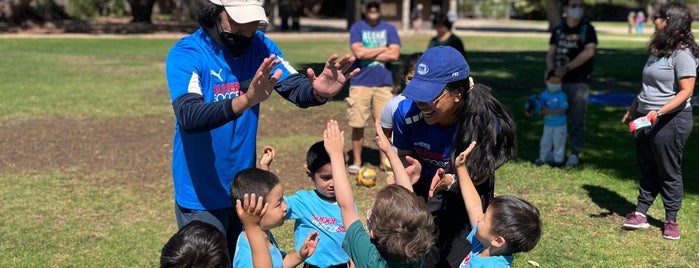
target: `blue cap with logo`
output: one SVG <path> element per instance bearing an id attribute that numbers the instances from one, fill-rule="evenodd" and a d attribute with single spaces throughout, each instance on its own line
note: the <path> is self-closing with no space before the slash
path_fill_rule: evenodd
<path id="1" fill-rule="evenodd" d="M 427 49 L 419 59 L 416 65 L 413 78 L 403 91 L 403 95 L 417 102 L 430 102 L 436 98 L 442 91 L 448 83 L 463 80 L 468 78 L 470 74 L 470 69 L 468 64 L 461 53 L 452 47 L 448 46 L 439 46 Z"/>

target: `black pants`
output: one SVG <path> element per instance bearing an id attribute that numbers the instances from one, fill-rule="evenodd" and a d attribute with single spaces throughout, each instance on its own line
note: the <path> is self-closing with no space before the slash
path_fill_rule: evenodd
<path id="1" fill-rule="evenodd" d="M 636 211 L 645 214 L 660 192 L 666 213 L 666 220 L 676 220 L 677 213 L 681 207 L 683 192 L 683 181 L 681 168 L 684 147 L 687 140 L 692 131 L 693 125 L 692 109 L 690 107 L 682 111 L 664 115 L 651 127 L 635 131 L 634 136 L 636 148 L 637 162 L 641 172 L 640 186 Z M 635 117 L 645 116 L 646 115 L 637 113 Z"/>

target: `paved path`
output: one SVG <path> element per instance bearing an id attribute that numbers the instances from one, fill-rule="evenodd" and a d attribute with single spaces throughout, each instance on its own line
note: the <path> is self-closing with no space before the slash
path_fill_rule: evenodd
<path id="1" fill-rule="evenodd" d="M 501 20 L 489 20 L 461 19 L 454 24 L 454 32 L 460 36 L 490 35 L 491 36 L 531 36 L 548 37 L 547 21 Z M 273 32 L 267 33 L 271 38 L 276 39 L 332 38 L 347 38 L 347 22 L 343 19 L 316 19 L 303 17 L 301 21 L 301 32 Z M 183 32 L 156 32 L 158 33 L 135 34 L 45 34 L 20 33 L 0 34 L 0 38 L 126 38 L 180 38 L 189 33 Z M 600 33 L 626 34 L 626 27 L 599 26 L 595 29 Z M 608 38 L 628 40 L 648 41 L 648 35 L 636 36 L 604 37 Z M 436 34 L 434 30 L 425 30 L 418 35 L 432 36 Z M 400 36 L 409 36 L 414 33 L 401 31 Z M 399 22 L 390 22 L 396 25 Z M 654 30 L 650 27 L 649 31 Z"/>

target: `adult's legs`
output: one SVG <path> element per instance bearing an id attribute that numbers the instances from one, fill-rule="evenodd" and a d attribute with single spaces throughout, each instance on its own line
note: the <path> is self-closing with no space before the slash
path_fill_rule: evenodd
<path id="1" fill-rule="evenodd" d="M 571 155 L 579 156 L 583 148 L 585 123 L 589 93 L 589 86 L 585 83 L 564 83 L 562 87 L 568 98 L 569 108 L 567 113 L 569 120 L 571 151 Z"/>
<path id="2" fill-rule="evenodd" d="M 357 86 L 351 86 L 349 95 L 346 99 L 348 106 L 349 126 L 352 127 L 352 135 L 351 139 L 353 159 L 353 165 L 360 166 L 362 165 L 362 160 L 361 155 L 363 144 L 363 138 L 364 128 L 368 119 L 371 115 L 372 95 L 373 87 Z M 354 172 L 351 169 L 350 172 Z"/>
<path id="3" fill-rule="evenodd" d="M 666 220 L 676 220 L 677 213 L 681 207 L 683 191 L 683 180 L 681 170 L 684 146 L 692 130 L 693 124 L 693 120 L 691 111 L 682 111 L 684 112 L 674 113 L 663 116 L 651 132 L 652 137 L 651 144 L 654 150 L 655 164 L 656 162 L 661 187 L 660 192 L 664 205 L 666 216 Z M 652 133 L 657 130 L 657 133 Z"/>
<path id="4" fill-rule="evenodd" d="M 175 202 L 175 213 L 179 229 L 183 227 L 191 221 L 197 220 L 211 224 L 217 228 L 226 236 L 229 256 L 232 262 L 234 256 L 236 243 L 238 236 L 242 231 L 242 224 L 238 218 L 234 207 L 215 210 L 194 210 L 185 208 L 180 206 Z"/>

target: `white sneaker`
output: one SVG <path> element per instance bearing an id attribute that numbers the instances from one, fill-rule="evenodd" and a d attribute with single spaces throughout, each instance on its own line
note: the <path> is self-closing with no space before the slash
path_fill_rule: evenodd
<path id="1" fill-rule="evenodd" d="M 566 166 L 574 166 L 579 164 L 579 159 L 577 155 L 573 154 L 570 154 L 568 158 L 566 164 Z"/>

